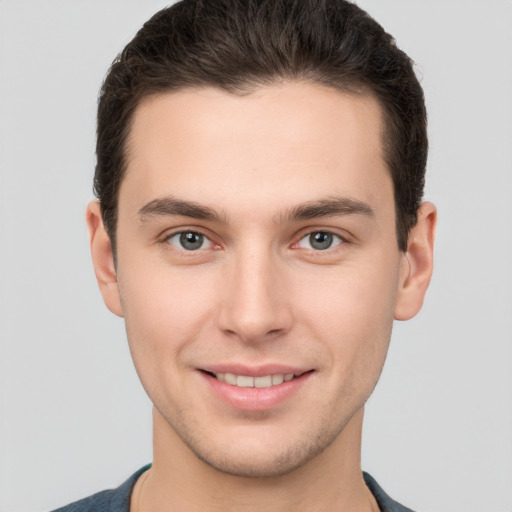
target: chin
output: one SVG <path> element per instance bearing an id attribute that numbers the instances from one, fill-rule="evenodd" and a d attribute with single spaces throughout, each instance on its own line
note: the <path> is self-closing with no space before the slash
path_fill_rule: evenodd
<path id="1" fill-rule="evenodd" d="M 288 436 L 284 439 L 269 439 L 261 436 L 259 440 L 252 436 L 246 436 L 233 441 L 233 437 L 225 442 L 217 442 L 210 438 L 208 445 L 189 438 L 182 439 L 197 458 L 212 468 L 223 473 L 239 477 L 263 478 L 284 476 L 305 465 L 329 447 L 342 430 L 342 425 L 330 431 L 319 430 L 313 438 L 305 433 L 293 439 Z"/>
<path id="2" fill-rule="evenodd" d="M 307 463 L 311 459 L 321 451 L 310 446 L 300 446 L 296 447 L 290 447 L 285 451 L 277 454 L 273 453 L 256 454 L 252 453 L 240 454 L 242 453 L 206 454 L 196 453 L 196 456 L 215 470 L 234 476 L 255 478 L 276 477 L 282 476 L 290 473 Z"/>

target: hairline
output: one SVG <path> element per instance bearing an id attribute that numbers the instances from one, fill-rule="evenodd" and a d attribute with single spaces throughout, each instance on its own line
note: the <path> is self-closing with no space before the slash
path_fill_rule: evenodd
<path id="1" fill-rule="evenodd" d="M 395 214 L 395 230 L 397 242 L 400 250 L 400 234 L 398 223 L 400 219 L 395 189 L 395 181 L 391 165 L 393 160 L 390 154 L 394 147 L 392 131 L 389 127 L 392 116 L 388 109 L 373 87 L 360 79 L 351 83 L 342 83 L 336 84 L 311 77 L 277 77 L 264 80 L 250 79 L 240 80 L 240 83 L 232 86 L 227 86 L 216 83 L 199 82 L 159 88 L 149 87 L 140 93 L 133 96 L 122 140 L 122 146 L 120 176 L 113 203 L 115 207 L 111 218 L 113 225 L 106 226 L 114 257 L 116 262 L 117 244 L 118 210 L 120 192 L 129 166 L 130 144 L 136 113 L 144 103 L 165 95 L 188 91 L 214 89 L 239 97 L 248 96 L 266 88 L 295 83 L 304 84 L 304 83 L 326 88 L 349 96 L 373 98 L 378 106 L 380 114 L 380 143 L 384 164 L 391 176 L 393 183 L 392 189 Z M 100 199 L 100 206 L 103 219 L 105 221 L 102 204 Z"/>

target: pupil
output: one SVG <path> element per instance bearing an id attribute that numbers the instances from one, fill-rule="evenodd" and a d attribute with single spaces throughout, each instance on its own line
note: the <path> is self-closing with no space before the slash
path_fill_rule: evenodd
<path id="1" fill-rule="evenodd" d="M 319 250 L 323 250 L 327 249 L 332 245 L 333 239 L 332 234 L 324 232 L 318 232 L 310 235 L 310 243 L 313 248 Z"/>
<path id="2" fill-rule="evenodd" d="M 202 246 L 203 242 L 203 236 L 199 234 L 190 232 L 180 234 L 180 242 L 183 247 L 188 250 L 193 250 L 198 249 Z"/>

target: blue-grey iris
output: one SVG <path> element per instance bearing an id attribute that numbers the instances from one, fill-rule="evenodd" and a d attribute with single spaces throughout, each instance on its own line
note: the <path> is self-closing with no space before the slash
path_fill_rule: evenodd
<path id="1" fill-rule="evenodd" d="M 317 232 L 310 234 L 309 239 L 310 244 L 313 249 L 320 250 L 325 250 L 332 246 L 333 240 L 333 234 L 326 232 Z"/>
<path id="2" fill-rule="evenodd" d="M 185 232 L 180 234 L 180 243 L 183 248 L 187 250 L 195 250 L 201 248 L 204 242 L 204 236 L 200 234 L 192 232 Z"/>

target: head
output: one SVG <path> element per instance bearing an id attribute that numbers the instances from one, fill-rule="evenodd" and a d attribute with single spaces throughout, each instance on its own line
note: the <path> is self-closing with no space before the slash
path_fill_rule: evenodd
<path id="1" fill-rule="evenodd" d="M 295 471 L 337 450 L 336 462 L 354 463 L 364 403 L 378 380 L 386 355 L 393 319 L 408 319 L 419 311 L 431 274 L 435 209 L 429 204 L 420 205 L 427 148 L 423 97 L 409 61 L 378 24 L 353 4 L 339 0 L 189 0 L 163 10 L 150 19 L 114 63 L 103 85 L 99 108 L 96 187 L 100 202 L 89 206 L 88 217 L 95 270 L 105 302 L 111 311 L 125 318 L 130 349 L 142 383 L 155 406 L 156 441 L 226 473 L 249 476 L 278 476 Z"/>
<path id="2" fill-rule="evenodd" d="M 100 92 L 97 137 L 97 163 L 94 187 L 100 202 L 103 219 L 115 252 L 116 244 L 117 206 L 119 191 L 127 166 L 127 144 L 135 110 L 145 97 L 190 88 L 215 87 L 235 95 L 245 95 L 261 87 L 286 81 L 298 81 L 318 84 L 355 95 L 371 96 L 378 101 L 383 114 L 382 139 L 384 155 L 393 182 L 396 217 L 397 242 L 402 252 L 406 248 L 409 231 L 415 224 L 423 193 L 428 146 L 423 91 L 415 75 L 411 59 L 395 45 L 393 38 L 372 18 L 353 3 L 343 0 L 220 0 L 213 2 L 201 0 L 187 0 L 162 10 L 149 20 L 113 63 Z"/>

